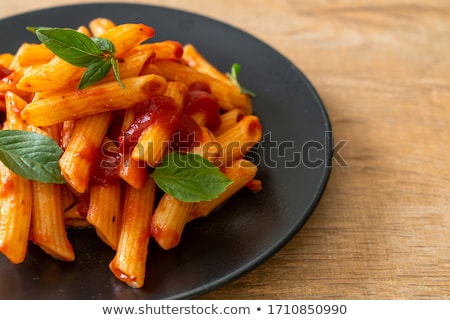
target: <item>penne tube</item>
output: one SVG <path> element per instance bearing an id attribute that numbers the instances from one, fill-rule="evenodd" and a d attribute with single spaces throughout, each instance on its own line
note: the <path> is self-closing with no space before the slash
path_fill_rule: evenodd
<path id="1" fill-rule="evenodd" d="M 202 201 L 194 204 L 189 217 L 188 222 L 194 219 L 207 216 L 238 191 L 241 189 L 254 178 L 257 172 L 257 168 L 256 165 L 249 161 L 244 159 L 238 159 L 231 164 L 233 165 L 223 168 L 223 172 L 232 182 L 225 191 L 216 198 L 209 201 Z"/>
<path id="2" fill-rule="evenodd" d="M 34 92 L 45 91 L 56 91 L 68 87 L 76 87 L 76 86 L 84 72 L 84 68 L 75 66 L 68 63 L 57 56 L 55 56 L 48 62 L 44 64 L 30 66 L 26 70 L 23 76 L 17 84 L 17 88 L 24 91 Z"/>
<path id="3" fill-rule="evenodd" d="M 20 79 L 23 75 L 24 69 L 22 68 L 18 68 L 0 81 L 0 92 L 7 92 L 9 91 L 14 93 L 24 99 L 28 101 L 32 95 L 28 92 L 27 92 L 17 89 L 17 84 Z"/>
<path id="4" fill-rule="evenodd" d="M 167 82 L 167 86 L 164 94 L 165 96 L 170 97 L 174 100 L 176 106 L 177 106 L 178 110 L 182 110 L 186 102 L 187 96 L 189 91 L 187 87 L 184 83 L 180 82 L 176 82 L 171 81 Z"/>
<path id="5" fill-rule="evenodd" d="M 72 136 L 76 121 L 77 120 L 67 120 L 63 122 L 62 123 L 62 127 L 60 133 L 60 145 L 63 150 L 66 150 L 69 144 L 71 136 Z"/>
<path id="6" fill-rule="evenodd" d="M 160 200 L 154 212 L 152 220 L 152 235 L 161 248 L 168 250 L 178 245 L 185 225 L 188 221 L 192 210 L 194 206 L 194 202 L 184 202 L 168 194 L 164 194 Z M 219 149 L 212 133 L 206 127 L 202 127 L 199 141 L 199 145 L 194 147 L 190 152 L 198 154 L 213 162 L 218 156 Z"/>
<path id="7" fill-rule="evenodd" d="M 183 54 L 182 59 L 186 62 L 188 66 L 200 72 L 208 75 L 218 80 L 226 82 L 230 84 L 229 79 L 224 73 L 220 71 L 215 67 L 206 59 L 201 54 L 194 45 L 190 44 L 186 44 L 183 48 Z"/>
<path id="8" fill-rule="evenodd" d="M 67 227 L 79 228 L 94 227 L 86 220 L 86 216 L 82 215 L 79 211 L 77 206 L 76 205 L 69 208 L 65 211 L 64 212 L 63 216 L 64 218 L 64 222 Z"/>
<path id="9" fill-rule="evenodd" d="M 25 258 L 27 250 L 31 222 L 32 200 L 32 189 L 31 182 L 15 174 L 11 171 L 0 161 L 0 177 L 1 181 L 0 186 L 0 250 L 13 264 L 21 263 Z M 24 108 L 26 102 L 18 96 L 11 92 L 7 92 L 5 96 L 6 117 L 5 126 L 9 129 L 26 130 L 26 125 L 19 117 L 20 110 Z"/>
<path id="10" fill-rule="evenodd" d="M 155 198 L 156 186 L 153 179 L 148 179 L 143 189 L 139 190 L 127 185 L 125 187 L 122 227 L 119 240 L 117 251 L 109 266 L 110 269 L 116 277 L 130 286 L 135 288 L 139 288 L 143 286 L 145 277 L 148 246 L 151 234 L 151 222 Z"/>
<path id="11" fill-rule="evenodd" d="M 155 54 L 154 59 L 172 59 L 177 60 L 181 58 L 183 54 L 183 47 L 178 41 L 166 40 L 167 41 L 155 42 L 148 44 L 150 46 L 154 49 Z"/>
<path id="12" fill-rule="evenodd" d="M 24 120 L 36 126 L 45 126 L 102 112 L 124 109 L 130 107 L 139 102 L 153 95 L 161 94 L 165 91 L 166 85 L 166 80 L 160 76 L 154 75 L 147 75 L 122 80 L 125 86 L 123 90 L 117 82 L 112 82 L 96 85 L 59 96 L 42 99 L 29 103 L 23 111 L 21 115 Z"/>
<path id="13" fill-rule="evenodd" d="M 245 115 L 243 111 L 237 108 L 230 110 L 220 115 L 220 122 L 219 127 L 215 128 L 213 132 L 215 136 L 218 136 L 237 124 L 243 117 Z"/>
<path id="14" fill-rule="evenodd" d="M 90 170 L 98 154 L 102 142 L 113 116 L 111 112 L 105 112 L 81 118 L 76 122 L 73 133 L 67 148 L 60 158 L 59 163 L 61 170 L 63 176 L 69 185 L 78 193 L 83 193 L 86 189 L 88 185 L 90 176 Z"/>
<path id="15" fill-rule="evenodd" d="M 125 153 L 121 155 L 119 175 L 125 182 L 137 189 L 142 189 L 148 177 L 148 175 L 145 164 L 138 160 L 134 160 L 129 153 Z"/>
<path id="16" fill-rule="evenodd" d="M 10 53 L 0 53 L 0 65 L 6 68 L 10 68 L 12 67 L 11 65 L 15 57 L 16 56 Z"/>
<path id="17" fill-rule="evenodd" d="M 77 31 L 84 34 L 89 37 L 92 37 L 92 35 L 90 31 L 86 26 L 82 25 L 77 28 Z"/>
<path id="18" fill-rule="evenodd" d="M 0 175 L 1 179 L 0 196 L 1 203 L 0 210 L 0 252 L 4 254 L 13 264 L 22 263 L 26 256 L 31 222 L 32 196 L 31 182 L 17 175 L 12 172 L 0 161 Z"/>
<path id="19" fill-rule="evenodd" d="M 5 105 L 6 119 L 5 123 L 8 127 L 8 129 L 22 130 L 27 131 L 27 123 L 22 120 L 20 115 L 23 110 L 27 104 L 25 100 L 24 100 L 16 94 L 8 90 L 5 95 Z"/>
<path id="20" fill-rule="evenodd" d="M 140 136 L 136 145 L 133 149 L 131 156 L 135 161 L 143 161 L 147 163 L 150 167 L 156 167 L 160 162 L 167 150 L 173 133 L 171 130 L 169 130 L 166 124 L 159 122 L 155 122 L 150 125 L 144 130 Z"/>
<path id="21" fill-rule="evenodd" d="M 212 95 L 216 97 L 220 106 L 226 111 L 236 108 L 243 110 L 247 114 L 251 114 L 252 110 L 251 98 L 248 95 L 240 93 L 240 89 L 236 86 L 228 84 L 212 77 L 207 74 L 202 73 L 190 67 L 174 61 L 168 60 L 156 60 L 152 63 L 160 70 L 162 76 L 171 81 L 179 81 L 185 83 L 188 87 L 195 82 L 202 82 L 207 83 L 211 91 Z"/>
<path id="22" fill-rule="evenodd" d="M 33 200 L 31 240 L 48 254 L 57 259 L 65 261 L 74 261 L 75 255 L 72 246 L 67 237 L 64 220 L 63 212 L 60 199 L 61 189 L 61 185 L 32 181 Z"/>
<path id="23" fill-rule="evenodd" d="M 151 227 L 151 235 L 162 249 L 168 250 L 177 246 L 181 238 L 181 235 L 188 218 L 190 217 L 190 213 L 195 203 L 181 201 L 168 194 L 164 194 L 160 200 L 154 212 Z"/>
<path id="24" fill-rule="evenodd" d="M 154 29 L 151 27 L 141 23 L 135 24 L 130 23 L 118 25 L 108 30 L 100 36 L 109 40 L 114 44 L 115 48 L 115 57 L 121 58 L 125 53 L 141 43 L 153 37 L 154 35 Z"/>
<path id="25" fill-rule="evenodd" d="M 226 166 L 230 164 L 235 160 L 244 157 L 247 152 L 262 139 L 262 127 L 258 117 L 251 115 L 246 115 L 232 127 L 217 137 L 217 140 L 221 145 L 223 152 L 223 159 L 221 159 L 222 165 Z"/>
<path id="26" fill-rule="evenodd" d="M 148 174 L 144 163 L 138 160 L 134 160 L 128 150 L 122 150 L 121 155 L 119 167 L 119 176 L 126 182 L 130 185 L 137 189 L 142 189 L 145 184 Z M 122 134 L 128 129 L 133 122 L 135 116 L 135 112 L 134 108 L 129 108 L 125 110 L 124 117 L 121 130 Z"/>
<path id="27" fill-rule="evenodd" d="M 28 67 L 32 65 L 40 65 L 48 62 L 55 56 L 45 45 L 41 44 L 34 44 L 24 43 L 19 49 L 16 54 L 18 63 L 21 67 Z"/>
<path id="28" fill-rule="evenodd" d="M 222 148 L 220 144 L 210 130 L 206 127 L 200 127 L 200 137 L 198 140 L 196 145 L 194 145 L 190 151 L 192 153 L 198 154 L 207 159 L 214 164 L 217 160 L 222 158 Z"/>
<path id="29" fill-rule="evenodd" d="M 64 220 L 63 211 L 63 205 L 67 205 L 63 201 L 63 189 L 67 189 L 62 185 L 32 181 L 33 204 L 32 207 L 32 225 L 31 240 L 47 253 L 57 259 L 65 261 L 74 261 L 75 255 L 72 246 L 67 237 Z M 57 127 L 53 127 L 43 128 L 43 132 L 56 140 L 59 133 Z M 28 128 L 33 131 L 35 128 Z"/>
<path id="30" fill-rule="evenodd" d="M 119 62 L 118 67 L 119 65 L 119 73 L 122 79 L 125 79 L 133 77 L 139 76 L 141 71 L 148 60 L 153 54 L 153 51 L 149 50 L 145 51 L 139 50 L 133 50 L 130 54 L 123 58 L 123 62 Z M 98 83 L 115 82 L 115 77 L 112 70 L 111 70 L 109 74 L 102 80 Z"/>
<path id="31" fill-rule="evenodd" d="M 102 240 L 114 250 L 117 249 L 119 239 L 121 224 L 121 182 L 116 182 L 105 186 L 99 185 L 90 185 L 89 189 L 90 195 L 89 207 L 86 219 L 89 223 L 95 227 L 97 233 Z"/>
<path id="32" fill-rule="evenodd" d="M 92 35 L 95 36 L 100 36 L 106 32 L 116 27 L 116 24 L 111 20 L 106 18 L 100 17 L 93 19 L 89 22 L 89 29 Z"/>

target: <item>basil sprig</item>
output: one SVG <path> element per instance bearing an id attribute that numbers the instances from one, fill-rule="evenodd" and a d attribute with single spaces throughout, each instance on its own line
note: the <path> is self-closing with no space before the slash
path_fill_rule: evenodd
<path id="1" fill-rule="evenodd" d="M 231 71 L 226 73 L 230 81 L 240 88 L 240 92 L 243 94 L 247 94 L 251 96 L 251 97 L 255 97 L 256 96 L 255 93 L 249 90 L 241 85 L 238 80 L 238 75 L 239 75 L 241 71 L 241 67 L 240 64 L 236 63 L 233 63 L 231 69 Z"/>
<path id="2" fill-rule="evenodd" d="M 18 175 L 30 180 L 34 180 L 46 183 L 56 183 L 60 184 L 65 183 L 61 173 L 58 161 L 63 151 L 54 140 L 46 136 L 37 133 L 19 130 L 0 130 L 0 160 L 12 171 Z"/>
<path id="3" fill-rule="evenodd" d="M 95 37 L 91 37 L 72 29 L 68 29 L 48 27 L 27 27 L 27 30 L 34 32 L 40 41 L 57 56 L 69 63 L 76 66 L 87 68 L 80 81 L 79 85 L 79 89 L 83 89 L 96 83 L 105 78 L 111 69 L 113 69 L 114 76 L 123 89 L 124 86 L 119 75 L 118 64 L 118 59 L 114 56 L 115 52 L 115 46 L 110 40 L 103 38 Z"/>
<path id="4" fill-rule="evenodd" d="M 206 201 L 214 199 L 230 185 L 232 181 L 225 176 L 219 169 L 219 168 L 203 157 L 199 155 L 191 153 L 181 154 L 177 152 L 172 152 L 164 157 L 160 165 L 156 167 L 152 175 L 156 183 L 162 190 L 180 200 L 186 202 L 191 202 Z"/>

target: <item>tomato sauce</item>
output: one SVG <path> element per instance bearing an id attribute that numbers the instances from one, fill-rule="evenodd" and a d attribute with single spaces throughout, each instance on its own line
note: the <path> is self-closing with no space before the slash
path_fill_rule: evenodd
<path id="1" fill-rule="evenodd" d="M 0 79 L 2 79 L 10 75 L 10 74 L 14 71 L 7 68 L 0 64 Z"/>
<path id="2" fill-rule="evenodd" d="M 108 136 L 119 143 L 116 149 L 115 145 L 103 146 L 95 156 L 94 165 L 91 169 L 90 184 L 107 185 L 119 179 L 119 165 L 122 157 L 129 156 L 138 142 L 141 135 L 149 126 L 157 124 L 160 129 L 170 133 L 169 152 L 175 151 L 186 152 L 199 145 L 202 131 L 199 126 L 191 116 L 200 113 L 205 120 L 205 126 L 212 130 L 220 124 L 220 108 L 215 98 L 211 95 L 209 86 L 205 83 L 197 82 L 190 86 L 185 105 L 180 110 L 172 98 L 161 95 L 155 95 L 135 105 L 135 119 L 128 129 L 119 136 L 118 131 L 123 115 L 119 113 L 115 115 L 117 121 L 113 121 Z"/>
<path id="3" fill-rule="evenodd" d="M 193 116 L 198 113 L 203 115 L 206 127 L 213 131 L 215 129 L 220 125 L 220 107 L 215 97 L 211 95 L 208 91 L 200 90 L 193 90 L 188 92 L 188 96 L 187 103 L 185 108 L 187 115 Z"/>
<path id="4" fill-rule="evenodd" d="M 165 96 L 154 96 L 134 106 L 136 109 L 135 120 L 119 140 L 121 153 L 131 153 L 144 130 L 150 126 L 156 124 L 163 130 L 170 132 L 171 138 L 169 145 L 170 151 L 192 148 L 196 143 L 196 135 L 200 134 L 200 129 L 193 119 L 192 119 L 182 110 L 178 110 L 173 99 Z"/>
<path id="5" fill-rule="evenodd" d="M 100 185 L 104 186 L 109 185 L 115 182 L 119 181 L 119 169 L 120 169 L 119 165 L 121 161 L 121 156 L 118 152 L 117 147 L 113 141 L 108 141 L 102 145 L 101 149 L 96 153 L 95 159 L 91 168 L 90 177 L 90 184 L 95 185 Z"/>

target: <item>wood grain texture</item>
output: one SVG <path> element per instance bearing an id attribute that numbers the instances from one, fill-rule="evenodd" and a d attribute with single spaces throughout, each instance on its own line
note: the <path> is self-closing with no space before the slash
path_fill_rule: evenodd
<path id="1" fill-rule="evenodd" d="M 450 2 L 443 0 L 384 0 L 374 1 L 338 0 L 282 0 L 278 1 L 236 0 L 207 1 L 203 0 L 173 1 L 136 1 L 132 2 L 169 6 L 209 16 L 242 29 L 268 43 L 287 57 L 306 74 L 318 91 L 330 115 L 338 152 L 327 189 L 313 216 L 293 240 L 271 259 L 250 273 L 218 290 L 201 297 L 208 299 L 450 299 L 450 151 Z M 0 18 L 30 10 L 68 3 L 86 3 L 91 1 L 22 0 L 0 2 Z"/>

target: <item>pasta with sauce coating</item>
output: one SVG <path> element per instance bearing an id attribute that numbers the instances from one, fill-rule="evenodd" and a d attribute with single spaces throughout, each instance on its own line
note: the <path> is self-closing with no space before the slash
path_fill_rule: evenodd
<path id="1" fill-rule="evenodd" d="M 0 251 L 13 263 L 21 263 L 25 258 L 29 239 L 55 258 L 67 261 L 75 260 L 74 252 L 66 233 L 68 227 L 93 228 L 98 235 L 115 253 L 109 264 L 110 271 L 120 280 L 134 288 L 141 288 L 145 282 L 149 243 L 153 240 L 164 250 L 172 249 L 179 244 L 185 225 L 194 219 L 207 216 L 222 203 L 246 186 L 253 190 L 258 190 L 262 187 L 255 178 L 258 167 L 242 157 L 261 139 L 262 127 L 257 116 L 252 115 L 252 100 L 199 53 L 193 44 L 184 45 L 174 40 L 151 42 L 154 32 L 152 27 L 137 23 L 116 24 L 109 19 L 100 17 L 77 29 L 85 35 L 109 39 L 114 45 L 123 89 L 112 71 L 96 84 L 79 90 L 77 86 L 86 69 L 68 63 L 41 44 L 24 43 L 15 54 L 0 54 L 0 106 L 0 113 L 5 114 L 6 120 L 1 125 L 1 130 L 14 129 L 37 132 L 51 137 L 63 151 L 58 163 L 65 183 L 60 185 L 30 181 L 18 176 L 0 162 Z M 193 153 L 206 159 L 230 180 L 230 185 L 213 200 L 196 202 L 183 201 L 158 188 L 151 173 L 161 164 L 162 159 L 172 152 Z"/>

